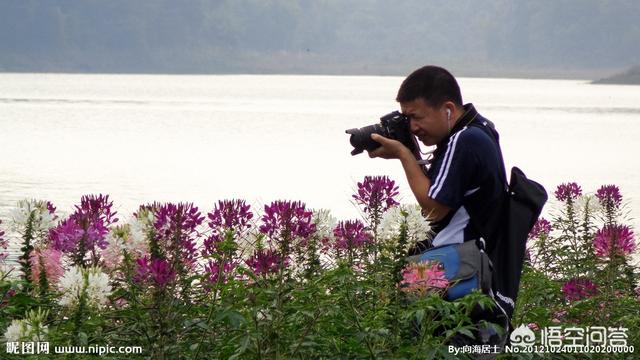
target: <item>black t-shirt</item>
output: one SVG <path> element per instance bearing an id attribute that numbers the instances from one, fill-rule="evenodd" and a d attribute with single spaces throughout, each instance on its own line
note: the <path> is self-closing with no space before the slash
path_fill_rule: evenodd
<path id="1" fill-rule="evenodd" d="M 472 104 L 467 104 L 463 115 L 451 131 L 449 136 L 439 143 L 430 164 L 427 175 L 432 183 L 427 196 L 452 209 L 446 217 L 439 221 L 431 224 L 435 235 L 432 240 L 432 246 L 460 243 L 481 237 L 472 224 L 470 214 L 474 214 L 474 221 L 482 222 L 501 210 L 506 186 L 505 170 L 498 143 L 498 135 L 492 123 L 477 113 Z"/>

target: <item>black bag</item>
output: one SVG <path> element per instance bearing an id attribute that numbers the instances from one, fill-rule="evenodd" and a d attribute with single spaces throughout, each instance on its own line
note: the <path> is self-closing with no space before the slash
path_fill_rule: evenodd
<path id="1" fill-rule="evenodd" d="M 481 212 L 472 207 L 467 207 L 471 223 L 485 240 L 485 249 L 492 263 L 492 288 L 494 297 L 497 303 L 510 320 L 514 310 L 519 287 L 528 234 L 537 220 L 548 197 L 547 193 L 543 186 L 536 182 L 527 178 L 520 168 L 513 167 L 508 185 L 504 194 L 504 200 L 501 208 L 491 212 Z M 488 120 L 481 124 L 471 124 L 482 128 L 493 139 L 498 146 L 499 159 L 504 164 L 497 133 L 492 123 Z M 506 186 L 506 175 L 503 167 L 501 175 L 504 179 Z"/>
<path id="2" fill-rule="evenodd" d="M 537 220 L 548 197 L 544 187 L 532 180 L 528 179 L 518 167 L 512 167 L 511 175 L 503 211 L 503 224 L 498 225 L 502 228 L 488 254 L 493 264 L 493 289 L 496 300 L 511 319 L 513 313 L 518 292 L 526 247 L 528 234 Z"/>

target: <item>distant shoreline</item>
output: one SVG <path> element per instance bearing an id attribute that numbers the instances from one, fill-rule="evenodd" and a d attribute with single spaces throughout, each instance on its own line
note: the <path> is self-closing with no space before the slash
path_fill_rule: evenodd
<path id="1" fill-rule="evenodd" d="M 215 75 L 226 76 L 250 75 L 283 76 L 383 76 L 403 77 L 409 74 L 385 69 L 378 71 L 325 71 L 295 71 L 222 71 L 218 72 L 194 71 L 128 71 L 124 70 L 112 71 L 93 71 L 62 69 L 58 70 L 38 70 L 24 69 L 20 70 L 10 69 L 0 69 L 0 74 L 50 74 L 73 75 L 154 75 L 199 76 Z M 580 69 L 571 71 L 550 69 L 551 70 L 525 70 L 493 71 L 489 70 L 479 71 L 455 68 L 451 71 L 458 77 L 475 78 L 499 78 L 545 80 L 576 80 L 592 81 L 592 83 L 599 83 L 604 80 L 591 80 L 595 78 L 608 79 L 603 77 L 613 72 L 609 70 L 584 70 Z"/>
<path id="2" fill-rule="evenodd" d="M 621 73 L 616 74 L 612 76 L 593 81 L 592 84 L 606 84 L 629 85 L 640 85 L 640 66 L 635 66 L 628 70 Z"/>

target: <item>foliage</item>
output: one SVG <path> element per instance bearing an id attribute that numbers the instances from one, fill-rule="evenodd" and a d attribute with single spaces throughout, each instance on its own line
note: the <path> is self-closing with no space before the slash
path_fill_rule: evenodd
<path id="1" fill-rule="evenodd" d="M 513 319 L 514 324 L 526 324 L 535 329 L 554 326 L 573 326 L 586 328 L 590 326 L 619 327 L 628 329 L 628 345 L 637 348 L 640 344 L 640 329 L 637 315 L 640 311 L 638 279 L 640 275 L 632 257 L 637 252 L 633 230 L 624 223 L 625 208 L 619 189 L 613 185 L 602 186 L 594 195 L 583 194 L 581 189 L 575 182 L 559 185 L 555 193 L 559 206 L 552 215 L 553 222 L 540 217 L 529 236 L 528 258 L 523 271 L 516 312 Z M 606 358 L 614 358 L 615 354 L 608 354 Z M 618 354 L 621 359 L 625 354 Z"/>
<path id="2" fill-rule="evenodd" d="M 491 306 L 491 300 L 478 292 L 451 303 L 440 296 L 445 286 L 441 271 L 432 265 L 405 267 L 404 259 L 412 245 L 427 238 L 429 228 L 417 205 L 399 205 L 395 199 L 398 193 L 394 182 L 386 177 L 365 177 L 353 202 L 361 207 L 365 218 L 336 221 L 327 210 L 310 210 L 302 202 L 279 200 L 265 206 L 261 214 L 253 212 L 250 205 L 239 199 L 219 201 L 206 216 L 191 203 L 142 205 L 124 224 L 116 218 L 107 195 L 84 195 L 72 214 L 34 233 L 35 210 L 14 222 L 24 244 L 22 257 L 32 266 L 30 274 L 14 272 L 0 281 L 0 327 L 7 341 L 25 341 L 33 338 L 59 346 L 86 346 L 97 345 L 142 346 L 142 355 L 110 355 L 114 358 L 188 359 L 388 358 L 452 357 L 445 345 L 455 336 L 472 336 L 477 325 L 469 319 L 474 309 Z"/>
<path id="3" fill-rule="evenodd" d="M 457 337 L 472 337 L 479 324 L 471 321 L 474 310 L 494 306 L 491 299 L 477 292 L 450 303 L 440 296 L 446 288 L 440 269 L 432 264 L 407 265 L 405 259 L 412 246 L 428 237 L 429 228 L 416 205 L 398 205 L 394 182 L 385 177 L 365 177 L 353 199 L 365 218 L 336 221 L 327 210 L 310 210 L 302 202 L 279 200 L 266 205 L 260 214 L 242 199 L 218 201 L 207 215 L 189 203 L 143 205 L 123 223 L 117 221 L 106 196 L 86 195 L 71 215 L 59 219 L 50 203 L 22 201 L 0 240 L 12 237 L 23 242 L 21 259 L 28 259 L 29 274 L 15 270 L 0 277 L 0 328 L 6 341 L 49 341 L 54 346 L 86 346 L 97 345 L 142 346 L 143 354 L 110 354 L 110 358 L 194 359 L 385 358 L 457 358 L 447 348 Z M 513 324 L 528 324 L 533 329 L 560 325 L 628 327 L 628 345 L 640 346 L 637 270 L 630 259 L 636 248 L 633 230 L 622 222 L 624 207 L 617 187 L 602 187 L 594 196 L 584 195 L 576 184 L 562 184 L 556 193 L 560 206 L 550 222 L 541 218 L 532 231 Z M 68 354 L 59 358 L 81 359 L 85 356 Z"/>

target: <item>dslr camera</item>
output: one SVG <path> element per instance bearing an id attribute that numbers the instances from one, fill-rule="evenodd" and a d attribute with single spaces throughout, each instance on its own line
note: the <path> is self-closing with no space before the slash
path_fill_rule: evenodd
<path id="1" fill-rule="evenodd" d="M 394 111 L 381 117 L 379 123 L 359 128 L 354 128 L 344 131 L 350 135 L 350 143 L 354 148 L 351 152 L 352 155 L 357 155 L 365 150 L 370 151 L 374 150 L 381 146 L 379 143 L 371 139 L 371 134 L 376 133 L 388 138 L 400 141 L 420 160 L 420 149 L 416 139 L 411 133 L 409 129 L 409 118 L 398 111 Z"/>

